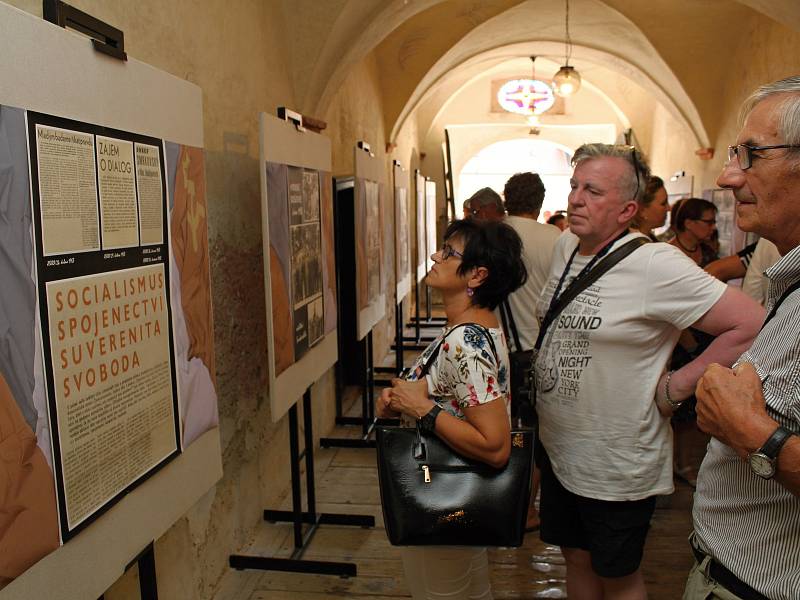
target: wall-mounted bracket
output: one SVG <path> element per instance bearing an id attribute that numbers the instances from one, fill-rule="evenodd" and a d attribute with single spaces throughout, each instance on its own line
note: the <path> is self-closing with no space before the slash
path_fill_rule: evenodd
<path id="1" fill-rule="evenodd" d="M 364 151 L 372 157 L 376 156 L 375 155 L 371 150 L 370 144 L 362 140 L 358 140 L 360 141 L 357 141 L 357 147 L 362 150 Z"/>
<path id="2" fill-rule="evenodd" d="M 285 107 L 278 107 L 277 112 L 278 118 L 293 123 L 299 132 L 305 132 L 306 130 L 303 124 L 303 116 L 299 113 Z"/>
<path id="3" fill-rule="evenodd" d="M 127 61 L 127 55 L 124 49 L 124 32 L 60 0 L 43 0 L 43 18 L 48 21 L 61 27 L 73 29 L 90 37 L 95 50 L 123 61 Z"/>

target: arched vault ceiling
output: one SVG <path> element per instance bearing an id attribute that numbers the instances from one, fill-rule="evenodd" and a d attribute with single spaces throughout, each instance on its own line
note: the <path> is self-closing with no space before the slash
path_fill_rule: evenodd
<path id="1" fill-rule="evenodd" d="M 404 106 L 429 68 L 462 38 L 481 23 L 520 4 L 523 0 L 323 0 L 274 0 L 282 4 L 285 20 L 285 38 L 291 61 L 295 103 L 302 111 L 321 116 L 351 69 L 374 50 L 385 78 L 383 84 L 387 131 L 391 131 Z M 769 18 L 794 31 L 800 31 L 800 0 L 603 0 L 603 4 L 622 15 L 647 38 L 675 75 L 678 83 L 696 106 L 708 135 L 713 138 L 717 128 L 719 116 L 715 102 L 722 90 L 715 89 L 727 78 L 713 76 L 722 69 L 731 69 L 724 61 L 725 54 L 737 41 L 742 30 L 752 25 L 752 20 Z M 537 0 L 534 4 L 542 8 L 526 22 L 527 34 L 524 40 L 509 38 L 504 31 L 494 31 L 494 46 L 523 41 L 563 41 L 563 1 Z M 581 19 L 581 0 L 572 0 L 573 17 Z M 582 42 L 594 47 L 591 39 Z M 402 58 L 403 70 L 397 70 Z M 704 72 L 713 74 L 706 79 Z"/>
<path id="2" fill-rule="evenodd" d="M 548 48 L 546 44 L 528 44 L 523 47 L 516 45 L 494 55 L 481 55 L 481 60 L 469 61 L 450 71 L 442 79 L 420 103 L 416 113 L 416 122 L 419 133 L 419 138 L 422 143 L 433 133 L 433 129 L 447 124 L 439 118 L 444 118 L 448 106 L 475 82 L 483 82 L 487 90 L 492 80 L 501 77 L 528 75 L 531 71 L 530 59 L 519 56 L 535 55 L 539 57 L 536 63 L 536 76 L 547 81 L 559 68 L 559 63 L 545 58 Z M 584 85 L 587 90 L 591 90 L 596 98 L 608 106 L 625 128 L 632 126 L 625 111 L 626 105 L 626 94 L 630 89 L 631 82 L 622 75 L 600 63 L 596 64 L 581 62 L 581 71 L 584 76 Z M 542 119 L 547 120 L 549 115 L 545 114 Z M 483 109 L 476 107 L 477 112 Z"/>
<path id="3" fill-rule="evenodd" d="M 800 32 L 800 3 L 796 0 L 736 0 L 741 3 L 748 6 L 754 10 L 760 12 L 785 26 Z"/>
<path id="4" fill-rule="evenodd" d="M 704 71 L 715 73 L 722 67 L 731 43 L 751 18 L 759 18 L 752 10 L 729 0 L 653 0 L 647 3 L 647 10 L 642 9 L 643 3 L 632 0 L 572 0 L 571 5 L 571 35 L 576 47 L 574 56 L 577 62 L 583 54 L 606 54 L 610 65 L 616 63 L 633 74 L 640 84 L 667 98 L 666 107 L 677 110 L 694 132 L 699 142 L 705 146 L 716 134 L 720 116 L 716 102 L 722 93 L 723 77 L 706 78 Z M 563 38 L 564 0 L 528 0 L 479 25 L 462 37 L 440 57 L 432 68 L 413 70 L 400 62 L 395 48 L 402 47 L 401 30 L 394 31 L 376 50 L 380 72 L 384 74 L 382 85 L 387 130 L 396 132 L 398 126 L 425 94 L 450 70 L 467 61 L 478 60 L 481 54 L 514 44 L 534 42 L 555 44 L 556 51 Z M 416 30 L 415 24 L 431 27 L 427 20 L 430 10 L 419 13 L 403 26 L 408 33 Z M 405 96 L 409 99 L 399 113 L 395 111 Z M 639 22 L 629 19 L 617 6 L 631 13 Z"/>

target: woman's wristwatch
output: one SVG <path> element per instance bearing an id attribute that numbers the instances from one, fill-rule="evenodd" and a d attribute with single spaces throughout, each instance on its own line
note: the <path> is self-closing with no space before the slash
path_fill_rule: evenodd
<path id="1" fill-rule="evenodd" d="M 434 432 L 435 428 L 436 419 L 439 413 L 442 412 L 442 408 L 438 404 L 434 404 L 434 405 L 429 412 L 420 418 L 420 427 L 423 431 Z"/>

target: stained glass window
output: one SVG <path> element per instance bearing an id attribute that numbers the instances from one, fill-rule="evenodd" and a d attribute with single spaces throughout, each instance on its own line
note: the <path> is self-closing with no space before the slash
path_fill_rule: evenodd
<path id="1" fill-rule="evenodd" d="M 506 82 L 500 89 L 497 96 L 498 101 L 502 108 L 510 112 L 523 115 L 542 114 L 553 106 L 555 99 L 552 89 L 548 84 L 540 80 L 528 79 L 516 79 Z"/>

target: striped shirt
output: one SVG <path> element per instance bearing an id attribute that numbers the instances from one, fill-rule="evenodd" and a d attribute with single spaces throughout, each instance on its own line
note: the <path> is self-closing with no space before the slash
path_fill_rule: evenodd
<path id="1" fill-rule="evenodd" d="M 771 599 L 784 600 L 800 598 L 800 500 L 775 480 L 764 480 L 754 474 L 747 463 L 739 458 L 731 448 L 712 438 L 699 474 L 693 512 L 694 526 L 701 546 L 720 563 L 748 585 Z M 766 325 L 738 362 L 752 362 L 763 382 L 763 389 L 769 415 L 795 434 L 800 434 L 800 289 L 786 298 L 775 315 Z M 764 273 L 770 280 L 767 303 L 768 311 L 789 287 L 800 278 L 800 247 L 795 247 Z"/>

